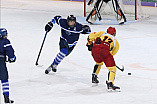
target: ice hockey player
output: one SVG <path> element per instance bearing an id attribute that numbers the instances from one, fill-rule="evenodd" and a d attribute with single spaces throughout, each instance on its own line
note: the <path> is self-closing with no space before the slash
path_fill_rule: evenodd
<path id="1" fill-rule="evenodd" d="M 117 0 L 97 0 L 93 1 L 95 0 L 90 0 L 88 4 L 90 6 L 94 5 L 94 7 L 87 17 L 86 20 L 87 22 L 92 24 L 96 22 L 94 21 L 96 21 L 98 17 L 99 21 L 102 20 L 101 15 L 105 9 L 105 8 L 108 3 L 111 9 L 112 9 L 113 13 L 115 16 L 119 24 L 124 24 L 126 22 L 126 18 L 119 5 Z M 105 6 L 102 6 L 103 5 Z"/>
<path id="2" fill-rule="evenodd" d="M 113 56 L 118 52 L 119 48 L 119 44 L 116 38 L 115 39 L 116 33 L 116 29 L 114 27 L 110 27 L 107 29 L 107 33 L 104 31 L 96 32 L 92 33 L 88 36 L 88 40 L 87 45 L 89 51 L 92 51 L 92 55 L 96 63 L 94 67 L 94 69 L 92 75 L 92 83 L 97 84 L 99 83 L 98 79 L 97 75 L 98 76 L 100 70 L 102 65 L 103 65 L 104 62 L 109 71 L 108 76 L 108 81 L 106 81 L 107 86 L 109 90 L 113 90 L 120 89 L 120 87 L 114 86 L 114 83 L 113 85 L 115 79 L 116 71 L 116 66 Z"/>
<path id="3" fill-rule="evenodd" d="M 4 28 L 0 28 L 0 78 L 2 85 L 2 89 L 4 97 L 4 100 L 5 104 L 9 104 L 14 102 L 14 101 L 9 99 L 9 84 L 8 77 L 8 73 L 6 65 L 6 61 L 7 57 L 5 56 L 8 56 L 8 62 L 13 63 L 11 62 L 15 62 L 16 58 L 16 56 L 14 54 L 14 50 L 10 42 L 7 38 L 7 34 L 8 34 L 6 29 Z"/>
<path id="4" fill-rule="evenodd" d="M 51 21 L 46 24 L 45 28 L 46 29 L 44 30 L 49 32 L 55 23 L 59 25 L 61 28 L 61 33 L 59 45 L 60 47 L 60 51 L 56 56 L 52 64 L 45 70 L 45 74 L 47 74 L 52 70 L 54 72 L 58 71 L 57 70 L 57 67 L 60 62 L 67 56 L 70 54 L 76 45 L 80 35 L 80 33 L 83 34 L 89 34 L 91 31 L 90 27 L 87 25 L 83 25 L 79 23 L 76 21 L 76 17 L 74 15 L 70 15 L 66 18 L 68 19 L 64 19 L 60 16 L 55 16 Z"/>

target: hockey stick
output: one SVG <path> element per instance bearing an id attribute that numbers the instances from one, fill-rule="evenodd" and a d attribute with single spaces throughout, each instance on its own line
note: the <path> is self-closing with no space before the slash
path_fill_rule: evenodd
<path id="1" fill-rule="evenodd" d="M 124 70 L 124 66 L 122 64 L 122 68 L 121 68 L 116 65 L 116 66 L 119 70 L 123 72 Z"/>
<path id="2" fill-rule="evenodd" d="M 38 62 L 41 52 L 42 49 L 47 35 L 48 31 L 46 31 L 42 44 L 37 58 L 35 65 L 38 66 L 39 65 Z"/>

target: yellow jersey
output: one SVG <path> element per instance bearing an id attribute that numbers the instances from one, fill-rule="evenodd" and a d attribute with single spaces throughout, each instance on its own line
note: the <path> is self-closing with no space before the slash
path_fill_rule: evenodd
<path id="1" fill-rule="evenodd" d="M 98 37 L 102 38 L 101 39 L 101 41 L 104 41 L 110 43 L 110 52 L 112 56 L 113 54 L 113 56 L 118 52 L 119 48 L 119 43 L 115 37 L 115 36 L 112 35 L 105 32 L 106 31 L 101 31 L 99 32 L 94 32 L 90 34 L 89 33 L 88 40 L 87 46 L 88 45 L 94 44 L 93 43 L 96 39 Z"/>

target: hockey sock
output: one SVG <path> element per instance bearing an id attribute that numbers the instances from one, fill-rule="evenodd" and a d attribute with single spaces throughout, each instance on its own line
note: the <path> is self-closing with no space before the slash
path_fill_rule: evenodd
<path id="1" fill-rule="evenodd" d="M 115 78 L 116 72 L 116 66 L 112 66 L 114 67 L 107 67 L 109 70 L 108 78 L 109 82 L 112 82 L 113 83 Z"/>
<path id="2" fill-rule="evenodd" d="M 4 95 L 5 93 L 8 98 L 9 96 L 9 81 L 7 80 L 1 80 L 3 93 Z"/>
<path id="3" fill-rule="evenodd" d="M 68 49 L 66 48 L 62 48 L 58 54 L 57 55 L 55 59 L 54 60 L 55 65 L 58 65 L 64 58 L 67 54 L 68 53 Z"/>
<path id="4" fill-rule="evenodd" d="M 97 63 L 94 67 L 93 74 L 94 72 L 97 76 L 99 74 L 101 67 L 101 65 L 97 65 Z"/>

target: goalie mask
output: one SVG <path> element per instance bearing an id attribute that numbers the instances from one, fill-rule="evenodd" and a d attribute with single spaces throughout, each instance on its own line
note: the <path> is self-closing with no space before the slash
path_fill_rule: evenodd
<path id="1" fill-rule="evenodd" d="M 116 29 L 114 27 L 110 27 L 107 29 L 107 33 L 112 34 L 110 35 L 116 36 Z"/>
<path id="2" fill-rule="evenodd" d="M 72 28 L 75 27 L 76 23 L 76 17 L 73 16 L 75 15 L 71 15 L 67 17 L 67 24 L 70 25 L 68 26 Z"/>
<path id="3" fill-rule="evenodd" d="M 0 38 L 4 38 L 7 37 L 7 33 L 8 34 L 6 29 L 4 28 L 0 28 Z"/>

